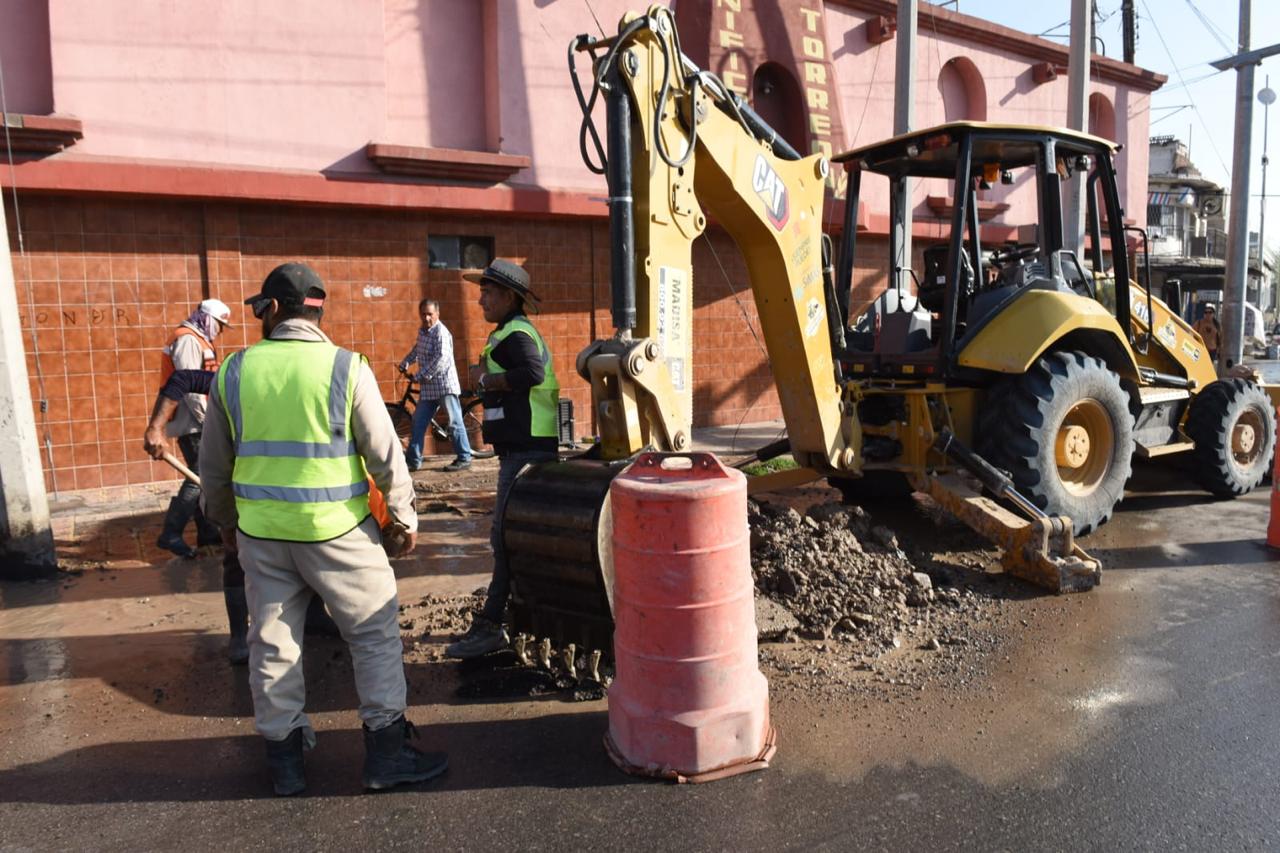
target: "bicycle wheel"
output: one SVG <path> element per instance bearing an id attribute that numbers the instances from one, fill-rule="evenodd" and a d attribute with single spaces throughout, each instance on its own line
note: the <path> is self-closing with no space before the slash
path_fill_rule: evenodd
<path id="1" fill-rule="evenodd" d="M 464 406 L 463 420 L 474 456 L 478 458 L 491 458 L 494 454 L 492 447 L 484 444 L 482 430 L 484 416 L 482 398 L 476 397 Z"/>
<path id="2" fill-rule="evenodd" d="M 412 433 L 412 414 L 405 405 L 398 403 L 387 403 L 386 407 L 391 419 L 397 435 L 401 441 L 402 449 L 407 449 Z"/>

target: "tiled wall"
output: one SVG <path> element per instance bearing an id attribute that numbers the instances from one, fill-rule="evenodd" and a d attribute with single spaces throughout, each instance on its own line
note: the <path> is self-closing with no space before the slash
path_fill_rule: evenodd
<path id="1" fill-rule="evenodd" d="M 589 390 L 573 369 L 576 353 L 596 335 L 610 335 L 608 229 L 605 222 L 540 221 L 304 207 L 107 200 L 20 194 L 18 211 L 5 201 L 36 415 L 49 488 L 60 492 L 152 482 L 177 476 L 142 453 L 141 435 L 159 384 L 160 349 L 202 298 L 217 297 L 232 306 L 235 325 L 216 342 L 222 354 L 259 340 L 260 328 L 241 302 L 276 264 L 298 259 L 315 266 L 330 290 L 323 326 L 335 341 L 368 356 L 389 400 L 399 395 L 393 365 L 411 348 L 417 328 L 416 304 L 424 295 L 441 301 L 442 319 L 454 335 L 460 371 L 477 358 L 489 330 L 476 303 L 477 287 L 462 280 L 459 271 L 428 269 L 426 245 L 428 233 L 493 236 L 497 255 L 526 264 L 544 308 L 536 323 L 551 347 L 564 395 L 573 400 L 579 436 L 591 433 Z M 760 330 L 741 257 L 726 236 L 714 236 L 714 257 L 704 240 L 695 248 L 695 424 L 751 423 L 781 416 L 766 360 L 750 329 Z"/>

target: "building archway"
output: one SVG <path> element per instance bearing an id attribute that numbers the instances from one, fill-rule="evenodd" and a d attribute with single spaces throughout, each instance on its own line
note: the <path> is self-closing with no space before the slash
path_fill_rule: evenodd
<path id="1" fill-rule="evenodd" d="M 987 98 L 985 84 L 981 75 L 974 62 L 966 57 L 953 57 L 943 65 L 938 78 L 938 88 L 943 105 L 944 121 L 985 121 L 987 117 Z"/>
<path id="2" fill-rule="evenodd" d="M 801 154 L 807 153 L 809 149 L 804 96 L 797 81 L 788 69 L 777 63 L 768 62 L 759 66 L 753 75 L 752 90 L 752 107 L 761 117 Z"/>
<path id="3" fill-rule="evenodd" d="M 1102 93 L 1092 93 L 1089 98 L 1088 130 L 1092 135 L 1116 141 L 1115 110 L 1110 101 Z"/>

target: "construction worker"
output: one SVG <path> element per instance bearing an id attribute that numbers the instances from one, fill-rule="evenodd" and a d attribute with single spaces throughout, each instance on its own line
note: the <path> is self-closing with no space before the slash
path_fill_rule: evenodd
<path id="1" fill-rule="evenodd" d="M 371 476 L 382 493 L 396 534 L 387 540 L 397 555 L 413 551 L 417 528 L 412 481 L 372 372 L 363 358 L 334 345 L 320 328 L 326 291 L 319 276 L 305 264 L 286 263 L 265 278 L 261 292 L 245 300 L 262 323 L 263 341 L 230 356 L 217 372 L 201 451 L 208 516 L 222 527 L 226 547 L 237 549 L 245 574 L 249 615 L 250 681 L 257 730 L 266 738 L 267 763 L 276 794 L 291 795 L 305 790 L 304 750 L 315 745 L 315 735 L 304 711 L 305 692 L 301 659 L 305 611 L 313 590 L 324 600 L 351 651 L 366 751 L 362 781 L 369 790 L 434 778 L 448 767 L 445 753 L 422 753 L 408 742 L 417 732 L 405 718 L 406 692 L 395 578 L 382 545 L 384 533 L 371 515 L 367 477 Z"/>
<path id="2" fill-rule="evenodd" d="M 230 308 L 219 299 L 206 299 L 174 332 L 162 352 L 160 381 L 162 385 L 175 370 L 215 370 L 219 363 L 214 342 L 223 329 L 230 325 Z M 221 543 L 217 528 L 206 522 L 199 505 L 200 487 L 185 479 L 169 504 L 156 545 L 183 558 L 194 558 L 195 552 L 184 539 L 183 532 L 188 522 L 194 517 L 197 523 L 197 546 L 214 546 Z M 187 394 L 173 419 L 165 427 L 168 437 L 177 439 L 177 445 L 188 468 L 198 473 L 200 437 L 206 410 L 206 399 L 203 395 Z"/>
<path id="3" fill-rule="evenodd" d="M 463 275 L 465 279 L 480 284 L 480 302 L 485 320 L 497 324 L 482 351 L 479 363 L 470 368 L 470 382 L 482 396 L 485 412 L 483 431 L 485 443 L 492 444 L 500 461 L 495 510 L 490 538 L 494 556 L 493 574 L 482 611 L 474 617 L 467 633 L 445 649 L 449 656 L 467 660 L 503 648 L 509 642 L 503 625 L 510 585 L 508 565 L 500 534 L 500 522 L 511 487 L 524 466 L 558 459 L 558 385 L 549 348 L 526 315 L 538 312 L 538 297 L 529 287 L 529 274 L 517 264 L 498 258 L 483 273 Z"/>
<path id="4" fill-rule="evenodd" d="M 410 471 L 417 471 L 421 465 L 423 446 L 428 425 L 440 406 L 444 406 L 449 419 L 449 437 L 455 451 L 455 459 L 442 470 L 453 472 L 468 469 L 471 464 L 471 452 L 459 398 L 461 391 L 455 363 L 452 335 L 440 320 L 440 306 L 436 300 L 423 299 L 418 306 L 421 323 L 413 350 L 398 364 L 398 370 L 407 376 L 407 368 L 416 363 L 415 379 L 419 384 L 419 396 L 413 417 L 411 438 L 407 453 L 407 463 Z"/>
<path id="5" fill-rule="evenodd" d="M 1194 329 L 1203 339 L 1211 361 L 1216 362 L 1221 339 L 1221 326 L 1216 317 L 1215 307 L 1213 303 L 1206 303 L 1202 317 L 1194 325 Z"/>

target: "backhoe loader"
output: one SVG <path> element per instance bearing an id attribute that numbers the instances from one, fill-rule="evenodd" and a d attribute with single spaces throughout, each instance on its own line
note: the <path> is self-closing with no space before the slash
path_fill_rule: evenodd
<path id="1" fill-rule="evenodd" d="M 645 14 L 627 14 L 612 38 L 577 37 L 568 59 L 583 119 L 579 140 L 588 167 L 606 176 L 609 190 L 613 337 L 589 344 L 575 364 L 591 388 L 599 442 L 586 455 L 525 470 L 513 486 L 501 524 L 512 573 L 513 627 L 520 656 L 611 652 L 610 482 L 641 450 L 688 451 L 692 418 L 692 244 L 708 227 L 708 214 L 734 239 L 744 258 L 787 430 L 786 447 L 800 467 L 752 479 L 752 492 L 827 478 L 853 500 L 921 490 L 1002 547 L 1005 570 L 1058 592 L 1090 589 L 1101 569 L 1074 541 L 1107 520 L 1123 493 L 1133 457 L 1192 452 L 1206 487 L 1218 496 L 1244 493 L 1260 480 L 1275 441 L 1270 404 L 1256 384 L 1218 379 L 1197 333 L 1133 280 L 1110 142 L 1075 131 L 967 122 L 941 125 L 835 156 L 849 177 L 838 263 L 821 228 L 831 163 L 820 154 L 801 156 L 724 83 L 683 56 L 671 12 L 654 6 Z M 949 188 L 946 236 L 923 248 L 920 272 L 902 256 L 899 227 L 889 241 L 891 279 L 883 296 L 850 317 L 850 289 L 863 178 L 888 180 L 895 224 L 921 180 Z M 1036 194 L 1038 219 L 1010 243 L 984 244 L 978 202 L 997 185 Z M 1063 245 L 1064 185 L 1082 179 L 1088 203 L 1086 258 Z M 591 59 L 590 87 L 581 86 L 575 62 L 584 54 Z M 602 97 L 606 121 L 604 142 L 591 118 Z"/>

